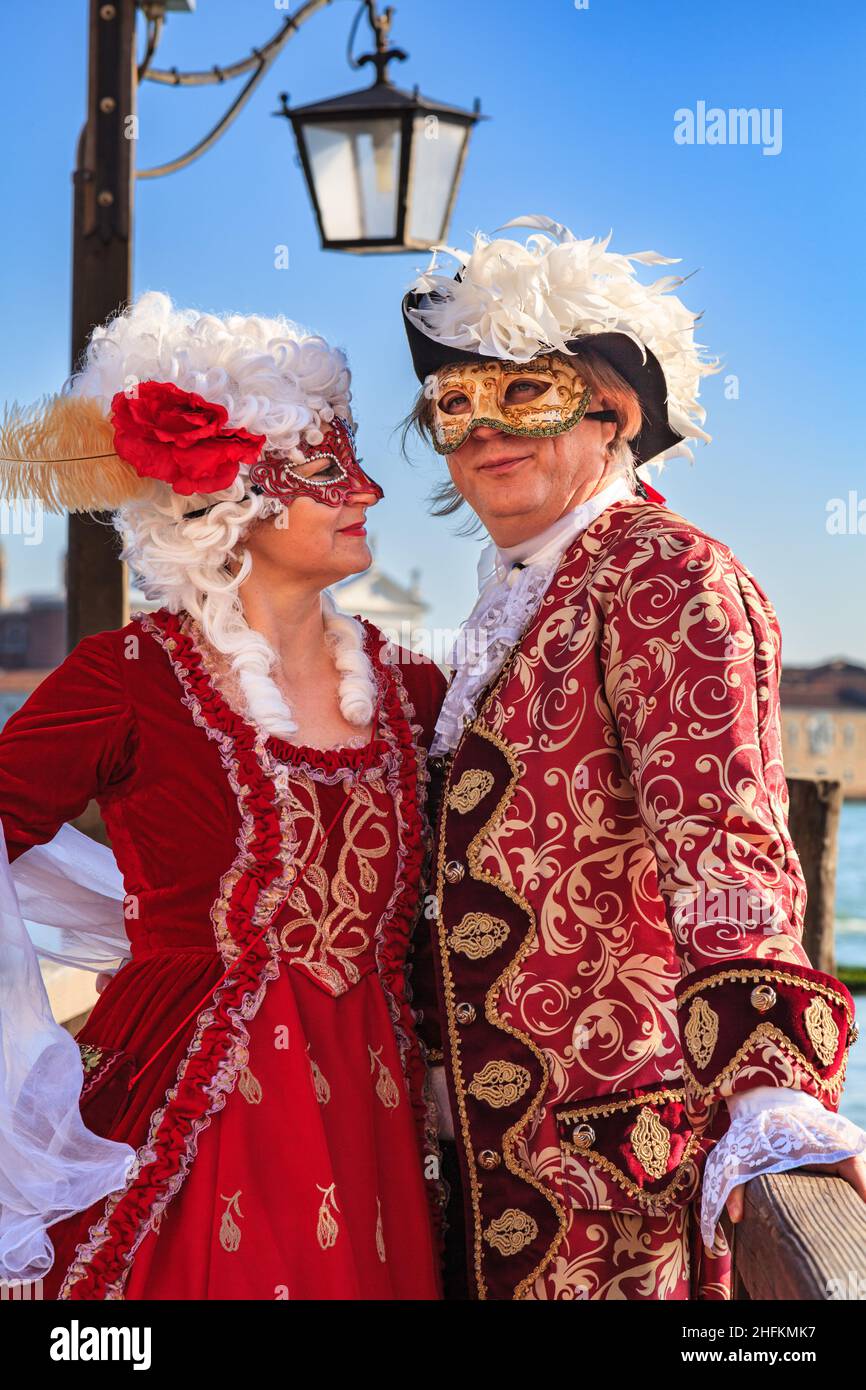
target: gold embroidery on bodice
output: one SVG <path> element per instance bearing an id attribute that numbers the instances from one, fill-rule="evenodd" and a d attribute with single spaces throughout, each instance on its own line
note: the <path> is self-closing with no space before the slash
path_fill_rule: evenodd
<path id="1" fill-rule="evenodd" d="M 358 982 L 373 964 L 375 931 L 388 902 L 393 883 L 382 881 L 382 872 L 389 873 L 395 857 L 393 815 L 382 814 L 392 804 L 382 770 L 355 784 L 352 796 L 335 830 L 309 862 L 301 883 L 289 892 L 279 931 L 279 944 L 292 964 L 305 967 L 330 993 L 341 994 Z M 293 860 L 304 863 L 315 849 L 324 829 L 319 783 L 302 770 L 288 769 L 275 780 L 291 828 Z M 334 845 L 340 845 L 335 864 L 332 859 Z"/>

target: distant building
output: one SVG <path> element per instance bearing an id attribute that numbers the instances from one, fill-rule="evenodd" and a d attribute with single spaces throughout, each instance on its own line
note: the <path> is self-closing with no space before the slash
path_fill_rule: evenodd
<path id="1" fill-rule="evenodd" d="M 420 595 L 420 571 L 411 571 L 408 586 L 401 583 L 384 572 L 375 561 L 368 570 L 335 586 L 333 595 L 342 611 L 362 616 L 375 624 L 394 642 L 404 647 L 417 649 L 423 636 L 424 619 L 431 606 Z"/>
<path id="2" fill-rule="evenodd" d="M 65 656 L 65 599 L 58 595 L 35 595 L 9 606 L 6 599 L 6 564 L 4 551 L 0 546 L 0 726 L 21 706 L 29 695 Z"/>
<path id="3" fill-rule="evenodd" d="M 34 595 L 8 606 L 6 590 L 6 558 L 4 550 L 0 545 L 0 670 L 7 672 L 14 670 L 41 670 L 44 674 L 59 663 L 65 654 L 65 598 L 58 594 Z"/>
<path id="4" fill-rule="evenodd" d="M 49 671 L 64 658 L 66 635 L 66 606 L 63 598 L 51 595 L 34 595 L 10 607 L 0 606 L 0 668 L 7 671 L 12 669 Z"/>
<path id="5" fill-rule="evenodd" d="M 780 686 L 785 770 L 788 776 L 830 778 L 840 780 L 846 799 L 866 799 L 866 667 L 840 659 L 809 668 L 784 667 Z"/>

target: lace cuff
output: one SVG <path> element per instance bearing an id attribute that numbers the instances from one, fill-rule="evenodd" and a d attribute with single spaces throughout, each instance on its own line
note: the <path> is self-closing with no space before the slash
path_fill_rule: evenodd
<path id="1" fill-rule="evenodd" d="M 815 1163 L 835 1163 L 866 1151 L 866 1134 L 848 1119 L 825 1108 L 816 1098 L 802 1091 L 763 1086 L 727 1099 L 732 1121 L 730 1127 L 708 1156 L 703 1177 L 701 1216 L 701 1233 L 707 1248 L 713 1248 L 717 1223 L 730 1193 L 736 1186 L 762 1174 L 780 1172 Z"/>

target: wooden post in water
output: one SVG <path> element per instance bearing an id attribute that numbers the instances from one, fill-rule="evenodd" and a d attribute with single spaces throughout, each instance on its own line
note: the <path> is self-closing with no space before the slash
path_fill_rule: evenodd
<path id="1" fill-rule="evenodd" d="M 841 782 L 828 779 L 808 779 L 794 778 L 788 780 L 790 802 L 789 815 L 789 828 L 794 845 L 800 859 L 807 887 L 807 899 L 803 943 L 813 968 L 835 974 L 835 945 L 834 934 L 838 831 L 842 799 Z"/>
<path id="2" fill-rule="evenodd" d="M 866 1300 L 866 1206 L 852 1187 L 840 1178 L 797 1170 L 758 1177 L 746 1183 L 743 1220 L 733 1229 L 735 1297 L 749 1299 Z M 790 798 L 789 829 L 802 866 L 808 894 L 803 942 L 813 968 L 835 974 L 834 920 L 838 830 L 842 798 L 841 783 L 827 779 L 787 779 Z"/>

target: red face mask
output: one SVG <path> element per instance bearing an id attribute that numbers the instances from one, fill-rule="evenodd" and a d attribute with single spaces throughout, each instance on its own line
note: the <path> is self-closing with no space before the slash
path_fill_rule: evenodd
<path id="1" fill-rule="evenodd" d="M 260 492 L 289 504 L 299 496 L 307 496 L 324 505 L 335 507 L 351 502 L 357 494 L 373 494 L 377 501 L 384 496 L 383 490 L 362 469 L 356 455 L 352 431 L 344 420 L 336 417 L 319 445 L 299 444 L 299 448 L 309 462 L 318 461 L 319 469 L 309 476 L 303 476 L 294 464 L 284 456 L 274 452 L 266 454 L 250 468 L 250 481 Z"/>

